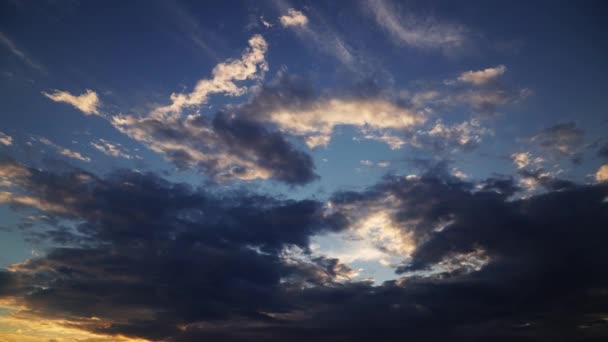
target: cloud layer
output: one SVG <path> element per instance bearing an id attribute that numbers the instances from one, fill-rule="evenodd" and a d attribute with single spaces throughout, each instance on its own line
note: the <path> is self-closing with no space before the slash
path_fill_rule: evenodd
<path id="1" fill-rule="evenodd" d="M 576 187 L 520 200 L 507 200 L 518 189 L 510 179 L 492 178 L 475 185 L 450 176 L 439 168 L 417 177 L 390 177 L 365 191 L 335 193 L 330 210 L 315 200 L 292 201 L 245 193 L 217 195 L 212 192 L 166 181 L 154 175 L 121 171 L 104 178 L 76 169 L 58 173 L 39 171 L 5 159 L 0 166 L 1 174 L 12 180 L 1 199 L 25 210 L 44 210 L 46 229 L 27 230 L 32 238 L 60 242 L 67 247 L 52 248 L 47 255 L 16 264 L 0 274 L 0 295 L 19 303 L 20 311 L 48 319 L 59 318 L 93 333 L 172 341 L 189 341 L 205 339 L 258 341 L 303 340 L 367 340 L 382 330 L 385 341 L 401 340 L 404 335 L 435 340 L 448 334 L 456 340 L 488 337 L 522 341 L 529 337 L 550 340 L 557 335 L 583 339 L 603 331 L 592 324 L 602 317 L 605 300 L 601 290 L 608 280 L 599 270 L 606 267 L 607 256 L 599 241 L 605 241 L 607 184 Z M 351 280 L 356 273 L 336 259 L 310 254 L 310 238 L 321 233 L 349 231 L 360 233 L 386 251 L 404 258 L 397 270 L 403 277 L 374 287 L 370 282 Z"/>

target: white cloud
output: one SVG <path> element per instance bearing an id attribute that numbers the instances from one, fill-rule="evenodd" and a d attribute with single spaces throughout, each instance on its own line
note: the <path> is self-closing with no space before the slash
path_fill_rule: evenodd
<path id="1" fill-rule="evenodd" d="M 483 70 L 475 71 L 468 71 L 461 73 L 462 74 L 456 79 L 461 82 L 471 83 L 475 85 L 482 85 L 495 80 L 507 71 L 506 66 L 502 65 L 497 66 L 492 68 L 487 68 Z"/>
<path id="2" fill-rule="evenodd" d="M 598 170 L 595 175 L 596 180 L 599 182 L 607 182 L 608 180 L 608 164 L 603 164 Z"/>
<path id="3" fill-rule="evenodd" d="M 308 18 L 300 11 L 290 8 L 287 13 L 279 18 L 281 25 L 285 27 L 294 26 L 300 26 L 300 27 L 308 25 Z"/>
<path id="4" fill-rule="evenodd" d="M 264 72 L 268 69 L 267 63 L 265 59 L 265 54 L 268 48 L 268 44 L 261 35 L 254 35 L 249 41 L 249 48 L 245 50 L 240 59 L 232 59 L 216 65 L 212 71 L 212 79 L 203 79 L 198 82 L 192 92 L 188 93 L 173 93 L 170 98 L 172 102 L 170 105 L 158 107 L 151 113 L 153 117 L 164 120 L 176 120 L 181 114 L 183 109 L 195 106 L 199 106 L 207 102 L 209 94 L 226 94 L 230 96 L 240 96 L 246 93 L 247 89 L 236 85 L 234 81 L 242 81 L 262 77 Z"/>
<path id="5" fill-rule="evenodd" d="M 365 2 L 374 16 L 378 25 L 387 31 L 395 40 L 398 44 L 410 46 L 421 49 L 432 49 L 447 52 L 457 49 L 461 49 L 467 41 L 466 30 L 463 26 L 452 24 L 438 22 L 435 18 L 429 17 L 422 18 L 411 15 L 401 15 L 396 7 L 387 1 L 379 0 Z"/>
<path id="6" fill-rule="evenodd" d="M 278 125 L 280 129 L 291 134 L 304 137 L 306 144 L 312 148 L 320 146 L 325 146 L 330 142 L 332 133 L 337 126 L 344 125 L 354 126 L 366 133 L 365 138 L 380 140 L 378 136 L 385 135 L 377 133 L 386 130 L 404 130 L 425 122 L 425 117 L 421 113 L 398 106 L 388 101 L 377 99 L 331 99 L 318 101 L 304 108 L 278 108 L 268 114 L 268 119 Z M 391 146 L 399 146 L 402 144 L 396 143 Z"/>
<path id="7" fill-rule="evenodd" d="M 2 132 L 0 132 L 0 144 L 3 145 L 8 146 L 12 145 L 13 141 L 13 138 L 10 136 Z"/>
<path id="8" fill-rule="evenodd" d="M 52 100 L 56 102 L 64 102 L 69 104 L 75 107 L 84 113 L 88 115 L 93 114 L 99 114 L 98 108 L 100 104 L 100 101 L 96 92 L 87 89 L 83 94 L 76 96 L 66 91 L 57 91 L 50 93 L 42 92 L 45 96 Z"/>

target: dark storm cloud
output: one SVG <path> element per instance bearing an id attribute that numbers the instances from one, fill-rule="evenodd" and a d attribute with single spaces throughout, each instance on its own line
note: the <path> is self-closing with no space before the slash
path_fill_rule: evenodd
<path id="1" fill-rule="evenodd" d="M 310 341 L 400 341 L 404 339 L 451 340 L 600 340 L 608 334 L 604 316 L 608 305 L 608 276 L 602 271 L 608 267 L 608 250 L 603 246 L 608 237 L 608 184 L 572 185 L 526 199 L 511 199 L 518 190 L 511 178 L 496 176 L 475 185 L 450 176 L 441 164 L 417 179 L 391 176 L 365 191 L 337 193 L 330 199 L 336 204 L 359 206 L 392 196 L 401 203 L 393 218 L 405 230 L 414 232 L 417 245 L 411 261 L 397 269 L 404 277 L 375 287 L 368 281 L 337 281 L 352 270 L 335 259 L 316 257 L 293 259 L 282 255 L 285 246 L 299 246 L 305 253 L 311 235 L 326 231 L 336 231 L 349 224 L 339 211 L 329 215 L 319 202 L 282 200 L 248 194 L 220 194 L 168 182 L 150 174 L 119 172 L 102 179 L 78 170 L 58 174 L 30 169 L 18 179 L 22 194 L 39 199 L 48 214 L 75 221 L 71 233 L 84 238 L 71 247 L 51 249 L 48 254 L 15 266 L 12 272 L 0 274 L 0 294 L 17 297 L 31 310 L 42 316 L 76 320 L 92 316 L 105 318 L 110 325 L 84 324 L 88 330 L 172 341 Z M 446 261 L 471 260 L 477 257 L 487 258 L 487 264 L 478 269 L 462 266 L 441 269 Z M 436 226 L 448 222 L 441 230 Z M 433 273 L 424 273 L 439 266 Z"/>
<path id="2" fill-rule="evenodd" d="M 70 247 L 54 248 L 43 258 L 35 258 L 19 265 L 14 273 L 0 273 L 1 292 L 5 295 L 18 295 L 29 308 L 47 317 L 61 317 L 72 319 L 95 316 L 111 320 L 111 326 L 90 326 L 91 330 L 106 333 L 119 333 L 150 338 L 164 338 L 178 333 L 177 324 L 241 317 L 263 319 L 265 311 L 281 311 L 288 307 L 281 298 L 280 280 L 299 270 L 285 263 L 280 254 L 284 246 L 297 246 L 306 252 L 310 236 L 326 230 L 340 229 L 339 222 L 322 216 L 322 203 L 314 201 L 290 201 L 243 193 L 217 194 L 179 184 L 172 184 L 152 174 L 140 174 L 127 171 L 117 172 L 103 179 L 79 170 L 56 173 L 28 169 L 7 160 L 1 167 L 24 170 L 16 180 L 20 186 L 8 200 L 21 207 L 34 203 L 34 207 L 46 210 L 46 214 L 66 223 L 36 236 L 67 242 Z M 333 276 L 332 270 L 339 265 L 325 265 L 327 279 Z M 25 197 L 36 200 L 28 202 L 19 199 Z M 36 290 L 25 291 L 25 287 Z"/>

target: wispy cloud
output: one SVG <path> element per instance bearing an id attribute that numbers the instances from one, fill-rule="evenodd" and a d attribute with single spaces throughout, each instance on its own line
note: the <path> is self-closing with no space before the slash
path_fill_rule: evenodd
<path id="1" fill-rule="evenodd" d="M 425 50 L 438 50 L 446 53 L 450 53 L 456 50 L 462 49 L 468 42 L 467 30 L 464 26 L 455 24 L 441 22 L 437 19 L 432 17 L 419 17 L 412 14 L 402 14 L 396 6 L 388 1 L 382 0 L 373 0 L 365 3 L 366 9 L 370 9 L 378 25 L 389 33 L 395 42 L 400 45 L 404 45 Z"/>
<path id="2" fill-rule="evenodd" d="M 43 72 L 46 72 L 46 69 L 42 65 L 35 61 L 19 48 L 17 46 L 4 32 L 0 32 L 0 44 L 4 45 L 12 54 L 16 56 L 21 60 L 27 65 L 32 68 L 36 69 Z"/>
<path id="3" fill-rule="evenodd" d="M 320 49 L 325 53 L 337 59 L 343 65 L 354 70 L 356 59 L 351 46 L 345 42 L 343 38 L 334 30 L 330 26 L 324 18 L 319 13 L 315 13 L 314 17 L 315 21 L 313 26 L 309 17 L 302 12 L 288 7 L 287 3 L 277 2 L 277 6 L 281 12 L 286 13 L 279 17 L 279 21 L 283 27 L 290 28 L 304 43 L 308 44 L 312 43 L 315 49 Z"/>
<path id="4" fill-rule="evenodd" d="M 100 105 L 100 101 L 96 92 L 87 89 L 84 94 L 78 95 L 73 95 L 66 91 L 55 91 L 51 93 L 42 92 L 46 97 L 56 102 L 62 102 L 70 104 L 84 113 L 88 115 L 93 114 L 99 114 L 98 108 Z"/>
<path id="5" fill-rule="evenodd" d="M 132 157 L 125 149 L 121 144 L 117 143 L 110 142 L 106 140 L 102 139 L 98 139 L 97 141 L 91 142 L 91 146 L 100 152 L 108 156 L 122 158 L 127 159 L 131 159 Z"/>
<path id="6" fill-rule="evenodd" d="M 42 137 L 32 137 L 32 140 L 36 141 L 44 145 L 51 147 L 57 151 L 57 153 L 70 158 L 75 159 L 86 162 L 90 162 L 91 160 L 90 158 L 81 154 L 81 153 L 59 145 L 46 138 Z"/>

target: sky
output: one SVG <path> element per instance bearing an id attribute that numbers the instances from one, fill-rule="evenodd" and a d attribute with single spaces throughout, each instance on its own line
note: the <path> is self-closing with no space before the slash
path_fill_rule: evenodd
<path id="1" fill-rule="evenodd" d="M 281 1 L 44 1 L 2 0 L 0 10 L 0 342 L 189 341 L 401 341 L 405 339 L 439 341 L 602 341 L 608 337 L 608 207 L 608 23 L 608 5 L 602 1 Z"/>

